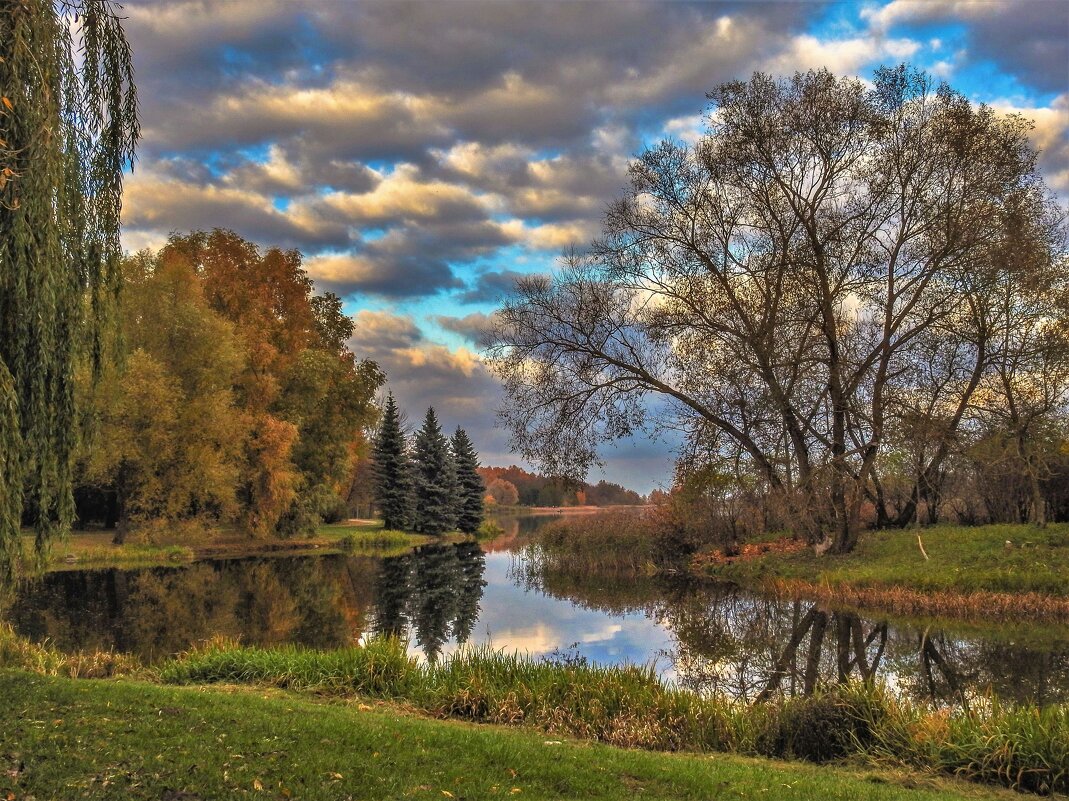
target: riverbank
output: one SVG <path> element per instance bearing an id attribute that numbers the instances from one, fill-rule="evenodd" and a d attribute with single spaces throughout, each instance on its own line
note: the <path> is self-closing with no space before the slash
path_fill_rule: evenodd
<path id="1" fill-rule="evenodd" d="M 4 670 L 0 674 L 0 706 L 14 711 L 14 722 L 0 730 L 0 797 L 125 799 L 298 798 L 307 800 L 424 798 L 617 799 L 638 796 L 647 799 L 770 798 L 788 801 L 819 798 L 834 801 L 950 801 L 954 799 L 1011 799 L 1011 792 L 957 781 L 895 771 L 821 766 L 723 755 L 711 756 L 641 752 L 559 738 L 532 731 L 423 718 L 394 703 L 334 702 L 272 690 L 231 687 L 163 687 L 139 681 L 77 681 Z"/>
<path id="2" fill-rule="evenodd" d="M 168 685 L 250 687 L 259 692 L 280 690 L 351 703 L 386 701 L 432 717 L 535 729 L 552 738 L 569 737 L 647 751 L 716 753 L 909 770 L 929 775 L 942 775 L 1040 793 L 1069 791 L 1069 708 L 1061 706 L 1008 705 L 989 699 L 970 708 L 945 709 L 912 704 L 874 685 L 839 684 L 811 696 L 776 697 L 750 705 L 690 692 L 662 683 L 652 668 L 629 665 L 602 666 L 567 660 L 538 660 L 481 648 L 465 649 L 434 665 L 415 660 L 398 640 L 375 639 L 362 646 L 323 651 L 293 647 L 256 648 L 215 641 L 152 668 L 141 667 L 130 657 L 112 653 L 64 653 L 19 639 L 9 630 L 0 629 L 0 667 L 41 675 L 74 678 L 116 678 Z"/>
<path id="3" fill-rule="evenodd" d="M 905 616 L 928 616 L 980 621 L 1023 620 L 1069 621 L 1069 524 L 1053 524 L 1043 529 L 1025 525 L 991 525 L 971 527 L 944 525 L 918 529 L 866 532 L 854 552 L 845 556 L 815 555 L 812 549 L 781 548 L 774 542 L 758 544 L 739 557 L 725 557 L 718 552 L 699 553 L 691 562 L 692 570 L 700 576 L 730 581 L 782 595 L 807 598 L 832 605 L 879 610 Z"/>
<path id="4" fill-rule="evenodd" d="M 119 545 L 113 542 L 113 531 L 77 531 L 53 545 L 45 570 L 53 571 L 116 567 L 127 568 L 161 566 L 186 563 L 204 559 L 233 558 L 260 555 L 296 555 L 329 552 L 372 552 L 378 555 L 390 555 L 403 552 L 428 542 L 451 541 L 460 537 L 433 537 L 406 532 L 383 529 L 381 522 L 372 520 L 356 520 L 343 523 L 321 525 L 314 536 L 285 539 L 253 539 L 231 530 L 223 529 L 201 532 L 188 545 L 181 542 L 129 542 Z M 24 552 L 30 553 L 33 546 L 33 535 L 23 535 Z"/>

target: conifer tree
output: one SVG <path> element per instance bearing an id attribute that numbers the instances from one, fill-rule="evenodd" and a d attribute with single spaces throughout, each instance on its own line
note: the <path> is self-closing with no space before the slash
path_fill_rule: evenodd
<path id="1" fill-rule="evenodd" d="M 399 411 L 391 392 L 387 398 L 373 451 L 375 488 L 375 497 L 386 529 L 403 529 L 410 523 L 411 513 L 412 484 L 411 467 L 406 451 L 404 435 L 402 431 Z"/>
<path id="2" fill-rule="evenodd" d="M 456 471 L 457 488 L 455 497 L 457 524 L 457 528 L 464 533 L 472 534 L 478 529 L 483 519 L 483 500 L 486 493 L 484 482 L 478 472 L 478 458 L 472 442 L 464 430 L 458 427 L 450 442 Z"/>
<path id="3" fill-rule="evenodd" d="M 414 474 L 414 501 L 413 528 L 420 533 L 437 534 L 453 529 L 456 525 L 455 504 L 456 482 L 455 468 L 448 440 L 444 437 L 433 408 L 429 408 L 422 427 L 416 434 L 413 451 Z"/>

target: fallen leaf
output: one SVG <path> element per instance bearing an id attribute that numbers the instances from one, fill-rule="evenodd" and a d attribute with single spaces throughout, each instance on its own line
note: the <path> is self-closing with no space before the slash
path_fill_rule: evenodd
<path id="1" fill-rule="evenodd" d="M 253 785 L 254 789 L 258 791 L 262 791 L 263 787 L 262 782 L 258 779 L 253 779 Z"/>

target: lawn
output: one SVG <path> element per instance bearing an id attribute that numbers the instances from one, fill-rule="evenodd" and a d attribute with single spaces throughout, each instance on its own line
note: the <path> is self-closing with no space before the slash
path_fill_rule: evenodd
<path id="1" fill-rule="evenodd" d="M 870 532 L 863 534 L 858 548 L 848 556 L 815 556 L 811 549 L 788 553 L 770 553 L 756 558 L 724 563 L 704 563 L 701 570 L 706 574 L 746 582 L 768 578 L 801 580 L 819 584 L 882 588 L 899 587 L 922 591 L 1013 593 L 1032 593 L 1060 597 L 1069 597 L 1069 524 L 1054 524 L 1042 529 L 1026 525 L 990 525 L 974 527 L 942 525 L 929 528 Z M 918 533 L 928 558 L 923 555 L 918 543 Z"/>
<path id="2" fill-rule="evenodd" d="M 939 799 L 1007 799 L 1021 796 L 993 788 L 921 776 L 718 755 L 660 754 L 571 741 L 531 731 L 422 718 L 388 703 L 333 702 L 264 689 L 217 687 L 166 687 L 131 681 L 71 680 L 8 670 L 0 672 L 0 707 L 7 711 L 0 738 L 0 798 L 166 799 L 170 801 L 225 798 L 302 799 L 480 799 L 484 798 L 685 799 L 822 799 L 935 801 Z"/>

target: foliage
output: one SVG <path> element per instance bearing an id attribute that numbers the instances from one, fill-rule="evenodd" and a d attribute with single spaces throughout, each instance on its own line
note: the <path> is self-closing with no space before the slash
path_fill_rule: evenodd
<path id="1" fill-rule="evenodd" d="M 55 535 L 67 531 L 73 518 L 72 463 L 77 427 L 74 380 L 76 364 L 84 358 L 97 376 L 105 359 L 104 335 L 119 284 L 119 224 L 123 171 L 132 161 L 139 132 L 130 50 L 119 19 L 106 0 L 84 0 L 58 5 L 47 0 L 29 0 L 0 8 L 0 414 L 0 576 L 0 583 L 11 579 L 18 567 L 19 521 L 24 517 L 35 525 L 39 555 Z M 77 23 L 69 26 L 65 13 L 77 15 Z"/>
<path id="2" fill-rule="evenodd" d="M 497 478 L 492 480 L 487 487 L 487 494 L 493 501 L 497 505 L 512 506 L 517 504 L 519 500 L 519 494 L 515 485 L 511 482 L 501 478 Z"/>
<path id="3" fill-rule="evenodd" d="M 387 397 L 373 447 L 373 464 L 376 502 L 385 527 L 389 529 L 399 529 L 408 526 L 412 513 L 412 470 L 406 450 L 405 438 L 400 423 L 400 414 L 391 392 Z"/>
<path id="4" fill-rule="evenodd" d="M 456 470 L 448 440 L 444 437 L 433 408 L 429 408 L 421 428 L 415 435 L 412 448 L 413 482 L 413 515 L 412 528 L 419 533 L 438 534 L 452 529 L 456 526 L 455 496 L 457 484 Z"/>
<path id="5" fill-rule="evenodd" d="M 592 571 L 647 572 L 663 554 L 658 547 L 658 532 L 656 524 L 641 512 L 622 511 L 567 517 L 548 523 L 538 531 L 533 557 L 535 561 L 545 561 L 548 566 L 569 571 L 587 572 Z"/>
<path id="6" fill-rule="evenodd" d="M 115 526 L 119 542 L 132 530 L 160 521 L 200 520 L 204 525 L 233 524 L 255 537 L 308 535 L 326 518 L 339 518 L 357 462 L 366 457 L 366 432 L 378 418 L 373 398 L 385 377 L 374 362 L 357 360 L 346 344 L 353 328 L 335 295 L 313 296 L 298 253 L 261 249 L 226 230 L 173 236 L 159 253 L 142 252 L 122 265 L 127 287 L 119 310 L 124 358 L 105 364 L 105 380 L 94 386 L 87 376 L 80 386 L 88 407 L 86 430 L 97 432 L 108 448 L 87 437 L 80 456 L 79 512 L 88 520 L 103 513 L 103 525 Z"/>
<path id="7" fill-rule="evenodd" d="M 479 463 L 477 454 L 470 439 L 464 430 L 458 427 L 451 440 L 450 446 L 456 473 L 456 508 L 457 528 L 464 533 L 471 534 L 479 530 L 483 519 L 483 500 L 486 490 L 482 479 L 478 472 Z"/>
<path id="8" fill-rule="evenodd" d="M 588 504 L 598 506 L 623 505 L 640 505 L 644 500 L 639 494 L 614 483 L 601 480 L 595 486 L 584 482 L 572 482 L 533 473 L 514 465 L 507 467 L 480 467 L 479 472 L 488 488 L 500 479 L 516 488 L 517 500 L 497 500 L 504 505 L 547 506 L 571 506 Z"/>
<path id="9" fill-rule="evenodd" d="M 904 67 L 878 69 L 871 84 L 818 69 L 781 79 L 761 74 L 714 88 L 707 131 L 694 146 L 667 141 L 641 154 L 631 165 L 631 189 L 607 211 L 603 235 L 585 255 L 571 254 L 555 277 L 525 277 L 495 317 L 488 360 L 505 385 L 507 401 L 501 414 L 519 451 L 551 473 L 579 480 L 596 461 L 601 444 L 663 425 L 684 431 L 686 448 L 705 450 L 776 502 L 778 526 L 789 527 L 824 551 L 848 552 L 856 546 L 867 508 L 883 523 L 908 522 L 922 495 L 937 504 L 942 476 L 957 439 L 982 401 L 1011 405 L 1046 377 L 1059 378 L 1036 397 L 1036 411 L 1064 400 L 1065 348 L 1052 346 L 1037 358 L 1037 343 L 1064 336 L 1065 246 L 1063 215 L 1038 178 L 1026 121 L 977 105 L 921 72 Z M 896 447 L 909 455 L 912 488 L 897 520 L 891 520 L 882 491 L 883 456 Z"/>
<path id="10" fill-rule="evenodd" d="M 387 703 L 333 705 L 316 698 L 238 688 L 214 691 L 201 688 L 163 687 L 132 681 L 80 682 L 9 672 L 0 675 L 0 705 L 23 712 L 0 732 L 0 753 L 14 755 L 0 774 L 0 792 L 18 797 L 69 798 L 72 788 L 86 786 L 99 799 L 220 798 L 262 795 L 330 801 L 341 798 L 390 799 L 405 797 L 558 799 L 562 797 L 610 801 L 638 794 L 652 801 L 702 801 L 723 796 L 726 787 L 746 798 L 774 797 L 783 801 L 937 801 L 1007 797 L 988 788 L 910 774 L 781 763 L 728 756 L 672 755 L 625 750 L 548 738 L 543 733 L 429 720 Z"/>
<path id="11" fill-rule="evenodd" d="M 826 762 L 849 756 L 887 760 L 1036 792 L 1069 790 L 1066 744 L 1069 740 L 1069 712 L 1064 707 L 1030 708 L 991 703 L 972 710 L 933 710 L 893 700 L 881 688 L 849 684 L 817 695 L 753 705 L 739 705 L 664 686 L 650 668 L 601 666 L 578 662 L 548 663 L 485 648 L 464 649 L 438 665 L 423 665 L 407 655 L 403 643 L 380 639 L 360 648 L 326 653 L 297 649 L 254 649 L 213 646 L 186 655 L 161 669 L 161 680 L 176 683 L 249 682 L 318 692 L 404 700 L 436 715 L 499 723 L 535 725 L 546 730 L 631 747 L 664 750 L 732 751 Z"/>

